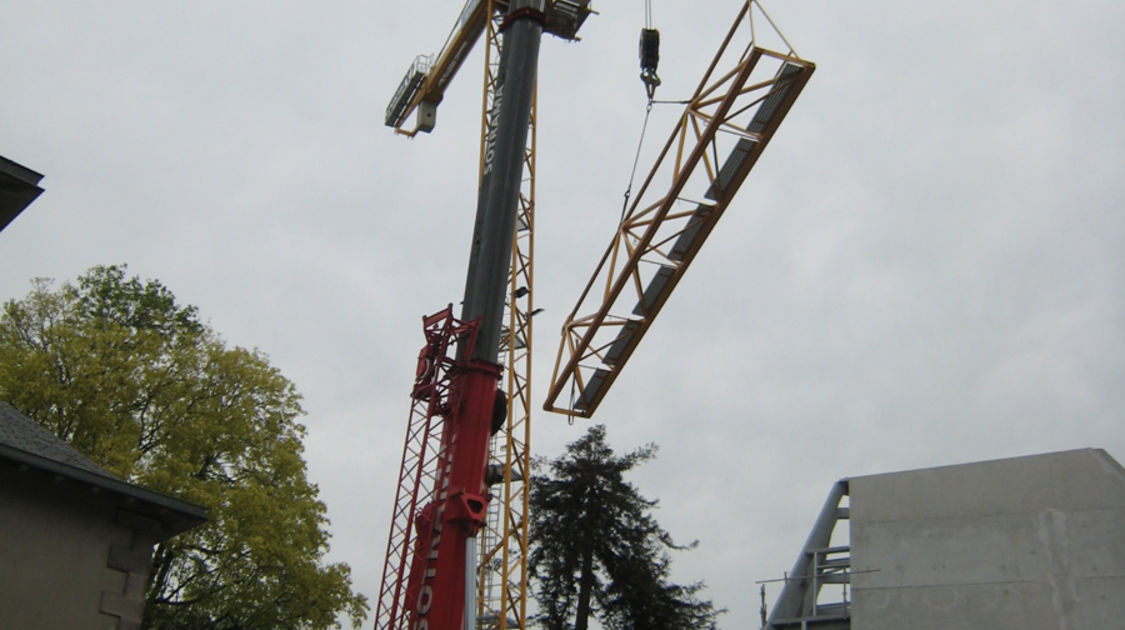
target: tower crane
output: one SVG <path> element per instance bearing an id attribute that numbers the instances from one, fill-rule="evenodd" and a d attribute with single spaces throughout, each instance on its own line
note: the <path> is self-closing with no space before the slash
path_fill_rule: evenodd
<path id="1" fill-rule="evenodd" d="M 530 426 L 530 377 L 535 188 L 536 65 L 543 32 L 572 41 L 591 12 L 590 0 L 468 0 L 439 54 L 415 58 L 386 110 L 385 124 L 406 137 L 431 132 L 446 89 L 481 36 L 486 39 L 478 202 L 462 309 L 456 314 L 452 305 L 423 319 L 424 345 L 420 352 L 376 615 L 376 630 L 442 630 L 526 627 L 528 489 Z M 772 32 L 781 34 L 755 0 L 746 0 L 699 85 L 634 200 L 627 205 L 610 245 L 566 322 L 545 409 L 588 418 L 602 399 L 796 99 L 815 67 L 798 56 L 782 35 L 784 53 L 760 47 L 754 15 L 761 15 Z M 648 14 L 641 35 L 641 77 L 653 107 L 659 37 Z M 569 401 L 558 400 L 569 387 Z M 506 369 L 506 393 L 500 383 Z"/>

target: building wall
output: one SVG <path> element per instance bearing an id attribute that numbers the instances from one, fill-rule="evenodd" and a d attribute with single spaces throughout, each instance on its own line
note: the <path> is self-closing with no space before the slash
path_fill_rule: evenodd
<path id="1" fill-rule="evenodd" d="M 1125 627 L 1125 470 L 1102 450 L 1090 449 L 850 479 L 850 528 L 853 589 L 852 630 L 1006 630 L 1095 630 Z"/>
<path id="2" fill-rule="evenodd" d="M 0 626 L 7 630 L 39 630 L 47 628 L 76 628 L 102 630 L 125 630 L 139 627 L 144 592 L 154 536 L 146 532 L 152 521 L 120 509 L 114 499 L 69 480 L 53 477 L 31 468 L 0 465 Z"/>

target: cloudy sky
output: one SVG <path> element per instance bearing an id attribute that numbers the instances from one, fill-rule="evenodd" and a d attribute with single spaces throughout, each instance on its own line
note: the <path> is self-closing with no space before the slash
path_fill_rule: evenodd
<path id="1" fill-rule="evenodd" d="M 755 627 L 758 619 L 758 581 L 777 577 L 790 566 L 830 485 L 842 477 L 1083 447 L 1101 447 L 1125 462 L 1125 54 L 1125 5 L 1118 0 L 949 2 L 774 0 L 765 5 L 800 54 L 819 66 L 812 80 L 596 416 L 619 451 L 655 441 L 661 455 L 632 478 L 645 494 L 661 500 L 657 518 L 680 540 L 700 539 L 699 549 L 675 558 L 676 580 L 707 580 L 709 598 L 728 608 L 724 628 Z M 0 299 L 21 298 L 31 277 L 72 278 L 94 264 L 127 263 L 134 274 L 161 280 L 233 344 L 262 349 L 305 395 L 308 467 L 332 518 L 332 558 L 352 565 L 356 588 L 375 599 L 423 316 L 461 298 L 475 199 L 482 56 L 476 49 L 442 104 L 435 133 L 407 141 L 382 126 L 383 110 L 413 56 L 438 51 L 462 0 L 180 3 L 7 0 L 0 26 L 0 154 L 45 174 L 43 196 L 0 234 Z M 561 324 L 615 226 L 644 110 L 635 49 L 643 2 L 598 2 L 578 44 L 546 38 L 541 57 L 537 237 L 535 390 L 543 397 Z M 663 34 L 660 98 L 684 98 L 695 84 L 739 8 L 736 0 L 654 1 L 654 24 Z M 541 413 L 533 418 L 533 450 L 552 457 L 588 425 Z M 648 137 L 663 142 L 675 112 L 659 111 Z"/>

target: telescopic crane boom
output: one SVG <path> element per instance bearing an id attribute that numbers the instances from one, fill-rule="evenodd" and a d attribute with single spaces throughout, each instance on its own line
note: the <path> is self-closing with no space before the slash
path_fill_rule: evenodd
<path id="1" fill-rule="evenodd" d="M 497 386 L 502 369 L 498 362 L 519 204 L 524 155 L 531 116 L 540 39 L 544 31 L 572 39 L 588 13 L 589 0 L 511 0 L 505 3 L 470 0 L 435 64 L 413 64 L 387 110 L 386 124 L 399 130 L 412 111 L 419 111 L 419 125 L 405 135 L 433 129 L 434 110 L 449 82 L 495 10 L 503 13 L 503 40 L 482 160 L 480 188 L 461 315 L 455 319 L 451 307 L 424 320 L 427 342 L 420 355 L 411 416 L 376 617 L 376 628 L 451 630 L 476 630 L 476 535 L 485 524 L 489 497 L 485 488 L 490 436 L 500 428 L 505 401 Z"/>
<path id="2" fill-rule="evenodd" d="M 405 595 L 403 620 L 415 629 L 451 630 L 476 628 L 475 608 L 476 533 L 484 526 L 488 500 L 485 476 L 501 369 L 497 361 L 520 181 L 522 150 L 526 142 L 540 39 L 546 15 L 543 0 L 512 0 L 505 32 L 505 44 L 500 62 L 505 79 L 491 112 L 490 138 L 482 180 L 459 327 L 464 331 L 457 338 L 441 340 L 447 349 L 456 351 L 447 374 L 449 396 L 435 412 L 443 417 L 435 483 L 439 494 L 421 508 L 414 522 L 415 536 Z M 449 360 L 444 356 L 430 355 L 425 360 Z"/>
<path id="3" fill-rule="evenodd" d="M 540 39 L 544 31 L 571 40 L 590 12 L 590 0 L 468 0 L 443 49 L 435 56 L 416 58 L 387 109 L 385 123 L 406 136 L 432 131 L 443 92 L 482 33 L 502 33 L 499 62 L 495 70 L 486 59 L 487 122 L 482 139 L 480 188 L 462 309 L 458 317 L 451 306 L 422 320 L 426 341 L 420 355 L 380 594 L 376 606 L 376 630 L 478 630 L 477 548 L 474 538 L 487 524 L 490 437 L 504 426 L 505 395 L 497 386 L 503 370 L 498 358 L 500 348 L 530 347 L 530 314 L 516 314 L 516 302 L 530 292 L 530 252 L 522 253 L 515 233 L 530 227 L 534 202 L 521 192 L 534 173 L 534 121 L 536 69 Z M 628 205 L 613 239 L 566 324 L 545 409 L 587 417 L 592 414 L 777 129 L 816 66 L 800 58 L 782 37 L 787 53 L 761 47 L 755 28 L 755 9 L 780 36 L 756 0 L 746 1 L 633 203 Z M 652 108 L 660 36 L 647 20 L 640 44 L 642 75 Z M 487 619 L 487 628 L 525 627 L 522 603 L 516 620 Z M 505 529 L 521 517 L 526 550 L 526 502 L 522 515 L 504 509 Z M 414 129 L 403 128 L 411 114 L 418 114 Z M 511 464 L 501 474 L 507 481 L 516 477 Z M 516 585 L 526 590 L 526 571 Z M 558 402 L 569 385 L 569 402 Z M 522 320 L 523 338 L 514 329 Z"/>

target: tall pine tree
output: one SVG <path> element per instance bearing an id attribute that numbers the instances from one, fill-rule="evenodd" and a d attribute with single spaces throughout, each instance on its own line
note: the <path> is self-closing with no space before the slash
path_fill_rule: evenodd
<path id="1" fill-rule="evenodd" d="M 618 457 L 606 443 L 604 425 L 593 426 L 584 437 L 569 445 L 562 457 L 549 461 L 538 459 L 535 467 L 548 470 L 533 477 L 530 500 L 530 572 L 540 610 L 538 621 L 546 630 L 585 630 L 593 614 L 609 630 L 646 628 L 651 630 L 714 629 L 720 612 L 710 602 L 696 598 L 703 584 L 680 585 L 669 582 L 670 560 L 669 551 L 693 548 L 696 543 L 678 547 L 650 513 L 658 502 L 645 498 L 623 475 L 635 466 L 655 457 L 657 446 L 650 444 Z"/>

